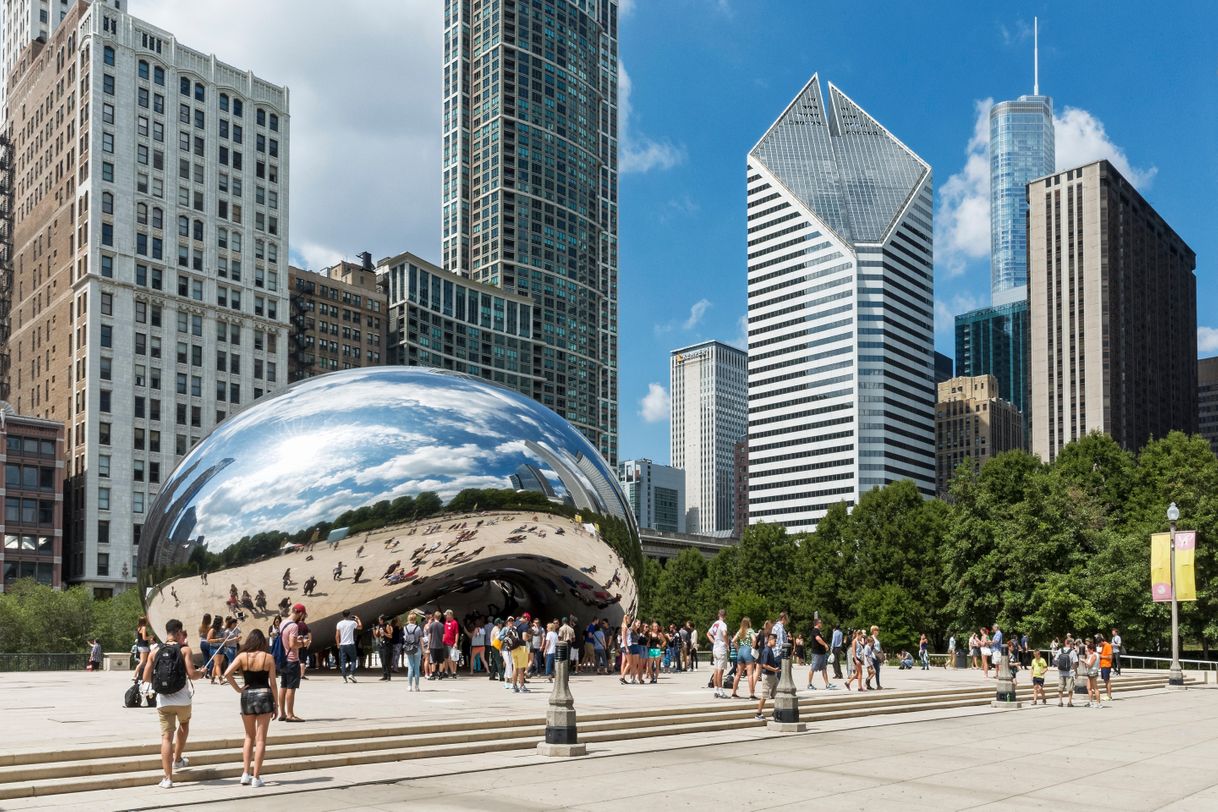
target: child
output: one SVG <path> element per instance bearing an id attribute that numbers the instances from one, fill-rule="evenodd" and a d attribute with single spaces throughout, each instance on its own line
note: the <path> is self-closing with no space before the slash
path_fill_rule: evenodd
<path id="1" fill-rule="evenodd" d="M 777 635 L 771 632 L 767 637 L 767 644 L 757 654 L 757 661 L 763 682 L 759 692 L 760 697 L 756 715 L 757 720 L 764 721 L 764 711 L 766 699 L 775 697 L 779 675 L 779 659 L 774 650 L 777 645 Z"/>
<path id="2" fill-rule="evenodd" d="M 1033 657 L 1030 666 L 1032 676 L 1033 696 L 1033 706 L 1039 698 L 1041 705 L 1047 704 L 1044 689 L 1045 675 L 1048 669 L 1048 663 L 1043 657 L 1040 650 L 1036 649 L 1033 653 Z"/>

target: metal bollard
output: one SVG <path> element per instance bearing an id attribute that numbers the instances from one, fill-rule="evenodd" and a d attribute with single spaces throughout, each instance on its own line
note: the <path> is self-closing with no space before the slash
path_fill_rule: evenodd
<path id="1" fill-rule="evenodd" d="M 555 658 L 555 682 L 550 696 L 546 718 L 545 741 L 538 743 L 537 750 L 539 755 L 551 757 L 566 757 L 587 755 L 586 745 L 577 742 L 576 714 L 572 695 L 569 689 L 569 643 L 559 642 Z"/>
<path id="2" fill-rule="evenodd" d="M 998 665 L 996 698 L 991 703 L 992 707 L 1002 709 L 1017 709 L 1021 707 L 1021 703 L 1017 699 L 1016 691 L 1010 668 L 1009 655 L 1004 651 L 1000 656 Z"/>
<path id="3" fill-rule="evenodd" d="M 783 647 L 782 656 L 781 673 L 774 700 L 774 711 L 771 719 L 767 724 L 767 729 L 787 733 L 807 731 L 806 724 L 799 721 L 799 712 L 797 690 L 791 673 L 791 645 L 788 641 Z"/>

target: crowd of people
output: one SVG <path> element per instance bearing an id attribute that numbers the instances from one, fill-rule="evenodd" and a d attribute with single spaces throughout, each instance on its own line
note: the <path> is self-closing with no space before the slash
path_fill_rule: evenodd
<path id="1" fill-rule="evenodd" d="M 764 719 L 766 701 L 774 699 L 784 656 L 790 656 L 792 667 L 806 667 L 805 690 L 884 690 L 880 679 L 890 658 L 881 640 L 879 626 L 851 629 L 815 619 L 809 632 L 793 631 L 787 612 L 755 623 L 746 615 L 732 632 L 724 609 L 702 629 L 691 620 L 664 624 L 626 615 L 619 625 L 598 617 L 583 625 L 572 615 L 543 620 L 526 611 L 503 618 L 472 614 L 458 622 L 452 610 L 409 611 L 404 618 L 382 615 L 367 625 L 354 611 L 343 611 L 331 644 L 312 640 L 303 603 L 282 607 L 267 629 L 241 630 L 241 616 L 204 614 L 197 631 L 202 665 L 197 669 L 180 620 L 169 621 L 163 646 L 154 645 L 146 616 L 140 618 L 136 633 L 137 677 L 155 686 L 162 733 L 163 788 L 173 786 L 173 771 L 189 765 L 184 750 L 189 730 L 191 689 L 187 677 L 234 688 L 241 696 L 240 706 L 245 732 L 243 785 L 262 786 L 261 771 L 269 722 L 304 722 L 295 712 L 295 695 L 310 669 L 337 670 L 345 683 L 356 683 L 359 670 L 378 665 L 384 682 L 404 672 L 408 691 L 421 691 L 421 682 L 477 675 L 503 683 L 504 690 L 529 694 L 529 680 L 553 680 L 564 645 L 572 674 L 615 675 L 622 686 L 657 684 L 661 676 L 699 669 L 701 651 L 710 654 L 708 687 L 716 698 L 756 701 L 756 718 Z M 1053 639 L 1046 657 L 1022 635 L 1005 635 L 996 624 L 973 632 L 959 653 L 956 636 L 950 636 L 945 666 L 956 667 L 958 654 L 973 668 L 994 679 L 1004 651 L 1014 680 L 1022 669 L 1030 671 L 1035 702 L 1046 704 L 1046 678 L 1056 669 L 1059 705 L 1074 707 L 1075 685 L 1086 685 L 1088 708 L 1103 708 L 1101 687 L 1111 701 L 1111 676 L 1120 674 L 1121 637 L 1114 627 L 1111 637 Z M 904 648 L 894 657 L 900 669 L 931 669 L 930 639 L 921 633 L 916 656 Z M 181 661 L 180 676 L 171 666 Z"/>

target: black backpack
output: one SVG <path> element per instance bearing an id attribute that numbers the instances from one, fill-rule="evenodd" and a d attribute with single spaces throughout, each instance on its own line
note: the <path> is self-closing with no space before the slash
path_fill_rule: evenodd
<path id="1" fill-rule="evenodd" d="M 1069 649 L 1062 649 L 1058 655 L 1055 664 L 1059 671 L 1065 672 L 1070 670 L 1072 665 L 1072 659 Z"/>
<path id="2" fill-rule="evenodd" d="M 137 678 L 132 684 L 124 693 L 124 707 L 131 708 L 139 708 L 142 698 L 139 681 Z"/>
<path id="3" fill-rule="evenodd" d="M 181 690 L 187 685 L 187 674 L 184 660 L 179 645 L 165 645 L 158 648 L 154 660 L 152 674 L 152 687 L 156 693 L 165 695 L 175 693 Z"/>
<path id="4" fill-rule="evenodd" d="M 520 643 L 519 635 L 515 628 L 509 626 L 502 629 L 500 638 L 502 649 L 510 651 L 517 647 Z"/>

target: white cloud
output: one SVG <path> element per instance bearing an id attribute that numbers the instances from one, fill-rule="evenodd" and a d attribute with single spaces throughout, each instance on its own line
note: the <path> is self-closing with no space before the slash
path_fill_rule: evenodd
<path id="1" fill-rule="evenodd" d="M 743 350 L 747 351 L 748 345 L 748 328 L 747 315 L 742 314 L 738 317 L 737 324 L 738 331 L 736 336 L 728 342 L 731 345 Z"/>
<path id="2" fill-rule="evenodd" d="M 639 402 L 639 414 L 646 423 L 654 423 L 662 421 L 669 417 L 671 404 L 670 397 L 664 386 L 658 383 L 649 383 L 647 394 Z"/>
<path id="3" fill-rule="evenodd" d="M 1078 108 L 1066 107 L 1059 116 L 1054 117 L 1055 137 L 1055 158 L 1057 171 L 1068 169 L 1101 159 L 1106 159 L 1137 188 L 1143 189 L 1149 186 L 1158 169 L 1153 166 L 1145 169 L 1133 167 L 1123 149 L 1111 141 L 1102 122 L 1090 112 Z"/>
<path id="4" fill-rule="evenodd" d="M 987 98 L 975 102 L 974 130 L 967 145 L 965 165 L 960 171 L 950 176 L 939 189 L 940 203 L 935 226 L 935 245 L 938 265 L 951 278 L 964 272 L 969 261 L 988 256 L 990 249 L 990 183 L 988 150 L 989 142 L 989 113 L 994 99 Z"/>
<path id="5" fill-rule="evenodd" d="M 984 305 L 979 298 L 968 292 L 953 294 L 949 300 L 935 298 L 935 333 L 949 335 L 954 332 L 954 320 L 955 316 L 980 308 Z"/>
<path id="6" fill-rule="evenodd" d="M 383 3 L 335 3 L 328 0 L 209 0 L 205 2 L 166 2 L 162 0 L 130 0 L 131 13 L 180 36 L 183 43 L 290 89 L 290 240 L 294 256 L 316 268 L 367 249 L 377 258 L 408 250 L 434 260 L 439 259 L 443 17 L 443 3 L 433 0 L 411 0 Z"/>
<path id="7" fill-rule="evenodd" d="M 1198 353 L 1213 353 L 1218 352 L 1218 328 L 1200 326 L 1198 329 Z"/>
<path id="8" fill-rule="evenodd" d="M 949 278 L 962 275 L 970 262 L 988 257 L 990 252 L 990 203 L 989 114 L 994 102 L 992 98 L 975 101 L 974 129 L 967 145 L 965 166 L 946 180 L 939 189 L 940 202 L 935 225 L 935 242 L 937 265 Z M 1111 141 L 1101 121 L 1091 113 L 1079 108 L 1067 107 L 1054 119 L 1056 169 L 1062 170 L 1106 158 L 1137 187 L 1143 188 L 1151 182 L 1157 170 L 1133 167 L 1123 149 Z"/>
<path id="9" fill-rule="evenodd" d="M 635 8 L 635 0 L 619 0 L 618 6 L 619 12 L 619 17 L 623 17 L 632 13 Z"/>
<path id="10" fill-rule="evenodd" d="M 669 169 L 683 162 L 686 156 L 684 147 L 665 140 L 655 140 L 638 131 L 632 118 L 633 114 L 631 101 L 632 83 L 623 63 L 619 61 L 618 72 L 619 168 L 620 173 L 646 172 L 656 169 Z"/>
<path id="11" fill-rule="evenodd" d="M 691 330 L 700 324 L 706 313 L 712 305 L 711 301 L 705 298 L 703 298 L 692 304 L 689 315 L 683 324 L 683 329 L 687 330 Z"/>

